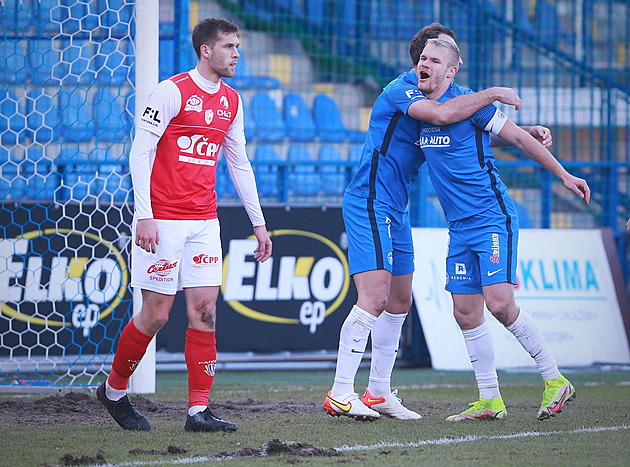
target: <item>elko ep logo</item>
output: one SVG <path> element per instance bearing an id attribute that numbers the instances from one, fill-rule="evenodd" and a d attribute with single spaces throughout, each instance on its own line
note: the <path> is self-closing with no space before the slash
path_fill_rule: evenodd
<path id="1" fill-rule="evenodd" d="M 256 263 L 253 258 L 253 250 L 258 246 L 254 235 L 244 239 L 235 239 L 230 241 L 228 254 L 224 257 L 222 295 L 225 302 L 237 312 L 252 319 L 279 324 L 300 324 L 308 327 L 310 333 L 315 334 L 319 325 L 344 302 L 350 283 L 350 276 L 346 257 L 342 250 L 328 238 L 311 232 L 298 230 L 277 230 L 269 233 L 274 240 L 274 256 L 263 263 Z"/>
<path id="2" fill-rule="evenodd" d="M 18 237 L 0 239 L 0 312 L 7 317 L 24 322 L 31 326 L 41 326 L 47 328 L 73 328 L 82 329 L 83 336 L 87 337 L 94 326 L 112 313 L 124 297 L 128 288 L 128 268 L 120 251 L 111 243 L 94 234 L 66 229 L 52 229 L 30 231 Z"/>

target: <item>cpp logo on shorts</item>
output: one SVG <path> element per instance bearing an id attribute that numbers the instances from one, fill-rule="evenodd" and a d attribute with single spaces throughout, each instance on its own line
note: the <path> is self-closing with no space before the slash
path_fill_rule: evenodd
<path id="1" fill-rule="evenodd" d="M 200 254 L 193 257 L 193 267 L 215 267 L 219 266 L 219 257 L 215 256 L 211 256 L 206 254 Z"/>
<path id="2" fill-rule="evenodd" d="M 172 277 L 168 277 L 177 266 L 177 262 L 171 263 L 166 259 L 161 259 L 152 265 L 147 269 L 147 274 L 149 274 L 149 279 L 154 280 L 160 282 L 171 282 L 174 280 Z"/>

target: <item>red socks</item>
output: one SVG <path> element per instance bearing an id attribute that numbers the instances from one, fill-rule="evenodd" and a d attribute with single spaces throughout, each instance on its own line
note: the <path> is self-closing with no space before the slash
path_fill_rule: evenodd
<path id="1" fill-rule="evenodd" d="M 112 370 L 108 378 L 109 385 L 113 388 L 119 390 L 126 390 L 128 385 L 129 378 L 144 355 L 149 344 L 153 336 L 146 335 L 137 329 L 132 320 L 125 326 L 120 336 L 117 350 L 112 365 Z"/>
<path id="2" fill-rule="evenodd" d="M 185 345 L 185 358 L 188 371 L 188 381 L 189 407 L 198 406 L 208 406 L 209 395 L 214 379 L 216 360 L 216 345 L 215 332 L 208 332 L 198 330 L 188 327 L 186 334 Z"/>

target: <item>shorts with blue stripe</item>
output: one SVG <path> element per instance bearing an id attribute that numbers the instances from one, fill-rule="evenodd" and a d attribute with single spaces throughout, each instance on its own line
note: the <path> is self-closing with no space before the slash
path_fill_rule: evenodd
<path id="1" fill-rule="evenodd" d="M 358 197 L 346 192 L 343 199 L 343 216 L 348 239 L 348 257 L 350 274 L 354 274 L 367 271 L 384 269 L 395 275 L 411 274 L 414 270 L 414 257 L 413 242 L 410 221 L 408 212 L 400 212 L 375 199 Z"/>

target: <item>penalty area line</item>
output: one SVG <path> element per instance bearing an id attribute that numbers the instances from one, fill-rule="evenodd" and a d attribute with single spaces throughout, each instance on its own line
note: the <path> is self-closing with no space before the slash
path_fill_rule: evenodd
<path id="1" fill-rule="evenodd" d="M 455 438 L 445 438 L 422 440 L 406 443 L 392 443 L 384 442 L 371 445 L 358 445 L 350 446 L 344 445 L 334 449 L 341 452 L 358 451 L 372 450 L 393 447 L 401 447 L 405 448 L 418 447 L 430 445 L 444 445 L 455 444 L 485 440 L 496 440 L 522 438 L 533 437 L 558 435 L 559 434 L 576 434 L 606 432 L 613 431 L 626 430 L 630 429 L 630 426 L 624 424 L 620 426 L 584 428 L 567 431 L 554 431 L 546 432 L 532 431 L 503 435 L 483 436 L 485 435 L 472 435 Z"/>

